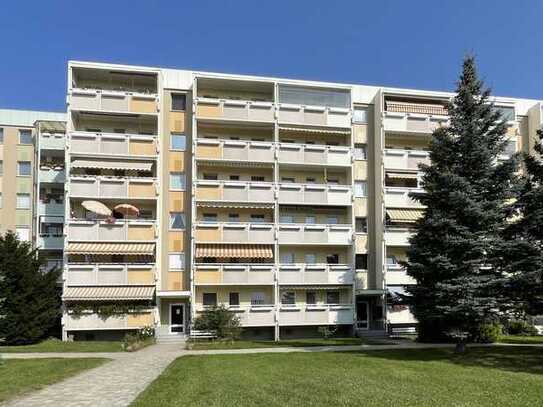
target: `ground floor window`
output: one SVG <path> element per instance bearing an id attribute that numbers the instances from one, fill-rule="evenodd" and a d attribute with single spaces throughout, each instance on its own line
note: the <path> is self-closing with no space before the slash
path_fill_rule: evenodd
<path id="1" fill-rule="evenodd" d="M 217 294 L 215 293 L 203 293 L 203 305 L 206 306 L 216 306 L 217 304 Z"/>

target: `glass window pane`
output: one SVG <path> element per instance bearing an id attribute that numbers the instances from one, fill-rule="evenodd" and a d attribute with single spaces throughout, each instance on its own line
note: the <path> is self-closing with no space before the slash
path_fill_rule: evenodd
<path id="1" fill-rule="evenodd" d="M 17 194 L 17 209 L 30 209 L 30 194 Z"/>
<path id="2" fill-rule="evenodd" d="M 327 304 L 339 304 L 340 302 L 340 296 L 339 291 L 327 291 L 326 296 Z"/>
<path id="3" fill-rule="evenodd" d="M 183 151 L 186 150 L 186 136 L 183 134 L 171 134 L 170 147 L 171 150 L 179 150 Z"/>
<path id="4" fill-rule="evenodd" d="M 185 229 L 185 218 L 184 213 L 180 212 L 171 212 L 170 215 L 170 229 L 174 230 L 177 229 Z"/>
<path id="5" fill-rule="evenodd" d="M 354 156 L 355 160 L 366 160 L 367 158 L 367 152 L 366 145 L 364 144 L 355 144 L 354 152 Z"/>
<path id="6" fill-rule="evenodd" d="M 345 108 L 350 108 L 351 102 L 350 95 L 350 91 L 346 89 L 334 89 L 312 88 L 289 85 L 279 85 L 279 93 L 278 97 L 280 103 L 288 103 L 306 105 L 325 106 Z"/>
<path id="7" fill-rule="evenodd" d="M 31 130 L 19 130 L 19 143 L 22 144 L 32 144 L 32 135 Z"/>
<path id="8" fill-rule="evenodd" d="M 281 304 L 288 305 L 294 305 L 295 303 L 295 292 L 291 291 L 283 291 L 281 294 Z"/>
<path id="9" fill-rule="evenodd" d="M 185 190 L 186 182 L 185 174 L 183 173 L 174 172 L 170 173 L 170 189 L 175 190 Z"/>
<path id="10" fill-rule="evenodd" d="M 229 305 L 232 306 L 239 306 L 240 302 L 239 301 L 239 293 L 237 292 L 232 292 L 230 293 L 229 294 Z"/>
<path id="11" fill-rule="evenodd" d="M 367 195 L 367 185 L 365 181 L 355 181 L 354 186 L 354 191 L 355 197 L 366 197 Z"/>
<path id="12" fill-rule="evenodd" d="M 294 262 L 294 254 L 292 253 L 282 253 L 281 256 L 281 263 L 284 264 L 293 264 Z"/>
<path id="13" fill-rule="evenodd" d="M 172 269 L 184 269 L 185 261 L 184 253 L 170 253 L 169 256 L 169 268 Z"/>
<path id="14" fill-rule="evenodd" d="M 203 305 L 206 306 L 216 306 L 217 304 L 217 294 L 215 293 L 203 293 Z"/>
<path id="15" fill-rule="evenodd" d="M 305 255 L 305 263 L 308 264 L 315 264 L 316 262 L 316 256 L 317 255 L 308 253 L 308 254 Z"/>
<path id="16" fill-rule="evenodd" d="M 4 129 L 2 128 L 0 128 L 0 144 L 3 144 L 4 140 Z"/>
<path id="17" fill-rule="evenodd" d="M 368 123 L 368 113 L 367 108 L 355 108 L 353 114 L 353 122 L 359 124 L 364 124 Z"/>
<path id="18" fill-rule="evenodd" d="M 19 161 L 18 164 L 18 175 L 23 176 L 30 176 L 31 174 L 31 163 L 28 161 Z"/>
<path id="19" fill-rule="evenodd" d="M 366 218 L 358 217 L 355 220 L 355 229 L 356 233 L 367 233 L 367 222 Z"/>
<path id="20" fill-rule="evenodd" d="M 265 296 L 263 292 L 254 292 L 252 293 L 251 294 L 251 305 L 261 305 L 265 304 Z"/>
<path id="21" fill-rule="evenodd" d="M 312 305 L 317 303 L 316 298 L 316 292 L 309 291 L 307 292 L 306 293 L 306 304 Z"/>
<path id="22" fill-rule="evenodd" d="M 182 111 L 186 110 L 186 95 L 182 94 L 171 94 L 172 102 L 171 110 L 176 111 Z"/>

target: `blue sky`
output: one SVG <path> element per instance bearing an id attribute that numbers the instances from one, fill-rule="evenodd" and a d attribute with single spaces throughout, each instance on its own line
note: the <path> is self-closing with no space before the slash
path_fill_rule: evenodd
<path id="1" fill-rule="evenodd" d="M 453 90 L 463 54 L 475 52 L 482 76 L 498 95 L 543 99 L 543 39 L 541 35 L 543 2 L 535 0 L 495 1 L 473 0 L 405 0 L 312 1 L 298 0 L 247 1 L 167 0 L 84 0 L 2 1 L 0 32 L 0 108 L 65 110 L 66 62 L 73 59 L 263 75 L 331 81 L 440 90 Z"/>

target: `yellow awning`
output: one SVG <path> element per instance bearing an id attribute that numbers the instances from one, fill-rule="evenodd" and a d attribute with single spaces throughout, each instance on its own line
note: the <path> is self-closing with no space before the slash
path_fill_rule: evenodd
<path id="1" fill-rule="evenodd" d="M 68 244 L 66 252 L 69 254 L 108 254 L 112 255 L 117 254 L 140 255 L 153 255 L 154 253 L 155 243 L 77 243 L 73 242 Z"/>
<path id="2" fill-rule="evenodd" d="M 198 202 L 196 207 L 209 208 L 218 208 L 241 209 L 274 209 L 274 204 L 262 203 L 263 204 L 253 203 L 247 204 L 239 203 L 235 203 L 213 202 Z"/>
<path id="3" fill-rule="evenodd" d="M 119 300 L 123 301 L 130 300 L 152 300 L 154 295 L 155 287 L 153 286 L 87 286 L 85 287 L 68 287 L 64 290 L 63 299 L 69 301 L 86 301 L 93 300 L 98 301 Z"/>
<path id="4" fill-rule="evenodd" d="M 283 126 L 279 127 L 280 132 L 281 131 L 290 132 L 301 132 L 319 134 L 337 134 L 350 135 L 352 131 L 348 130 L 337 130 L 314 128 L 282 127 Z"/>
<path id="5" fill-rule="evenodd" d="M 415 180 L 419 177 L 417 177 L 417 173 L 411 173 L 391 172 L 386 172 L 386 177 L 390 179 L 403 180 Z"/>
<path id="6" fill-rule="evenodd" d="M 249 244 L 245 245 L 241 244 L 198 244 L 196 247 L 196 252 L 195 257 L 200 258 L 204 257 L 227 258 L 273 258 L 273 254 L 272 245 L 261 245 Z"/>
<path id="7" fill-rule="evenodd" d="M 414 223 L 424 215 L 424 209 L 406 208 L 400 209 L 387 209 L 386 212 L 388 216 L 392 222 L 410 223 Z"/>
<path id="8" fill-rule="evenodd" d="M 448 114 L 447 109 L 443 105 L 437 104 L 415 103 L 402 102 L 390 101 L 386 101 L 386 110 L 390 112 L 411 113 L 429 114 L 438 115 L 444 115 L 444 116 Z"/>
<path id="9" fill-rule="evenodd" d="M 96 159 L 75 159 L 71 164 L 71 168 L 80 168 L 101 169 L 126 170 L 147 171 L 151 171 L 153 163 L 152 162 L 132 161 L 112 161 Z"/>

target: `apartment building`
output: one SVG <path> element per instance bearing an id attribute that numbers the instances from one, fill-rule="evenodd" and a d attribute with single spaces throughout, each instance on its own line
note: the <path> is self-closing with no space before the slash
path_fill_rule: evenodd
<path id="1" fill-rule="evenodd" d="M 21 151 L 9 156 L 30 162 L 30 187 L 24 190 L 25 178 L 9 196 L 14 203 L 16 193 L 30 193 L 30 214 L 4 217 L 5 210 L 15 210 L 15 203 L 2 209 L 2 230 L 27 227 L 37 246 L 49 256 L 51 265 L 63 263 L 63 339 L 113 338 L 143 326 L 154 326 L 160 340 L 182 340 L 190 329 L 190 321 L 208 307 L 223 304 L 239 316 L 246 336 L 276 338 L 315 335 L 319 327 L 329 326 L 347 333 L 380 334 L 390 325 L 412 325 L 416 323 L 408 309 L 396 300 L 412 281 L 401 267 L 413 225 L 424 209 L 409 197 L 410 192 L 421 192 L 418 163 L 428 162 L 428 145 L 432 130 L 448 122 L 446 106 L 450 93 L 389 88 L 72 61 L 68 64 L 67 115 L 60 117 L 35 116 L 22 127 L 34 133 L 34 144 L 13 146 Z M 507 119 L 509 143 L 506 154 L 529 150 L 543 119 L 540 101 L 497 97 L 495 103 Z M 4 205 L 10 187 L 3 185 Z M 3 136 L 13 130 L 6 124 Z"/>

